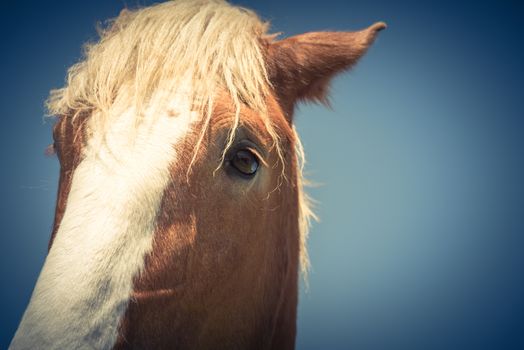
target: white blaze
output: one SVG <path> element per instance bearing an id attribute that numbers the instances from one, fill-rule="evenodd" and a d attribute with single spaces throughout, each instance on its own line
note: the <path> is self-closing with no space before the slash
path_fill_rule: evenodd
<path id="1" fill-rule="evenodd" d="M 176 159 L 175 145 L 188 131 L 192 118 L 187 101 L 174 101 L 172 109 L 179 113 L 174 116 L 166 111 L 156 116 L 146 115 L 138 124 L 132 109 L 110 121 L 104 135 L 94 129 L 84 148 L 84 157 L 74 174 L 65 212 L 61 223 L 34 290 L 32 297 L 10 347 L 12 349 L 71 349 L 88 348 L 105 349 L 113 347 L 118 335 L 118 325 L 126 309 L 133 286 L 133 278 L 143 268 L 145 255 L 151 251 L 156 219 L 163 193 L 170 180 L 170 167 Z"/>

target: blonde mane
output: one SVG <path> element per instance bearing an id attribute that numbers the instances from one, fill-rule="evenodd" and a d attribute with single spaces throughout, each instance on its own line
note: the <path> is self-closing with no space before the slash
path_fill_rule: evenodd
<path id="1" fill-rule="evenodd" d="M 100 40 L 85 46 L 83 59 L 69 69 L 65 87 L 51 91 L 47 105 L 49 114 L 73 118 L 96 113 L 103 123 L 113 115 L 112 110 L 116 100 L 136 109 L 138 121 L 156 91 L 162 91 L 168 100 L 187 79 L 191 82 L 191 104 L 201 111 L 207 111 L 201 136 L 196 146 L 197 150 L 210 122 L 215 93 L 220 90 L 226 91 L 231 97 L 236 107 L 236 114 L 224 153 L 232 143 L 235 131 L 240 121 L 240 108 L 243 103 L 260 114 L 281 160 L 283 155 L 276 125 L 269 116 L 266 109 L 266 99 L 271 90 L 262 44 L 270 24 L 261 20 L 252 11 L 231 5 L 221 0 L 181 0 L 167 2 L 138 10 L 124 10 L 116 19 L 110 20 L 104 28 L 99 30 Z M 300 232 L 300 261 L 302 272 L 306 275 L 309 265 L 306 243 L 310 219 L 314 217 L 307 195 L 303 191 L 302 171 L 304 160 L 304 152 L 294 128 L 292 132 L 297 146 Z"/>

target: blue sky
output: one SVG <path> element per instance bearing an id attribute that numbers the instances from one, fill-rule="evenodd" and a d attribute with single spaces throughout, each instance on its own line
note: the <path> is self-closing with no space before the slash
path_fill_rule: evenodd
<path id="1" fill-rule="evenodd" d="M 314 30 L 356 30 L 381 19 L 390 25 L 355 69 L 333 81 L 332 110 L 312 105 L 301 106 L 295 119 L 306 149 L 308 177 L 321 185 L 309 190 L 318 201 L 317 210 L 322 222 L 314 224 L 309 244 L 313 267 L 307 293 L 302 290 L 299 311 L 297 349 L 524 349 L 524 191 L 523 120 L 524 90 L 523 5 L 516 1 L 482 1 L 469 4 L 446 1 L 285 1 L 234 1 L 255 10 L 286 36 Z M 44 120 L 43 102 L 51 88 L 62 86 L 66 69 L 79 59 L 82 42 L 96 39 L 95 22 L 116 16 L 124 5 L 135 6 L 135 1 L 90 1 L 46 2 L 28 1 L 0 5 L 0 29 L 2 34 L 0 114 L 1 200 L 0 221 L 2 225 L 0 271 L 4 279 L 0 291 L 0 348 L 6 347 L 22 315 L 43 262 L 52 223 L 58 176 L 57 160 L 44 156 L 44 149 L 51 141 L 51 121 Z"/>

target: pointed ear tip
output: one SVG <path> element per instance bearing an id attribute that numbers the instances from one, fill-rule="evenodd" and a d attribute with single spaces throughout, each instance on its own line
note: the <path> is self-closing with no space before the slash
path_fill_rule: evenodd
<path id="1" fill-rule="evenodd" d="M 375 23 L 368 28 L 368 30 L 373 32 L 376 33 L 383 30 L 387 28 L 387 24 L 384 22 L 380 21 Z"/>

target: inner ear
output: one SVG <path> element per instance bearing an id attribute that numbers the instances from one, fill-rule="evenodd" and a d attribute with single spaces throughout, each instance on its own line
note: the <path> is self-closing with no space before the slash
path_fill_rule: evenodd
<path id="1" fill-rule="evenodd" d="M 294 107 L 298 101 L 304 100 L 328 104 L 327 100 L 329 83 L 335 74 L 349 69 L 362 57 L 374 40 L 378 32 L 387 27 L 384 22 L 378 22 L 363 30 L 354 32 L 311 32 L 287 38 L 283 40 L 270 42 L 268 46 L 268 68 L 270 79 L 278 99 L 288 118 L 291 122 Z"/>

